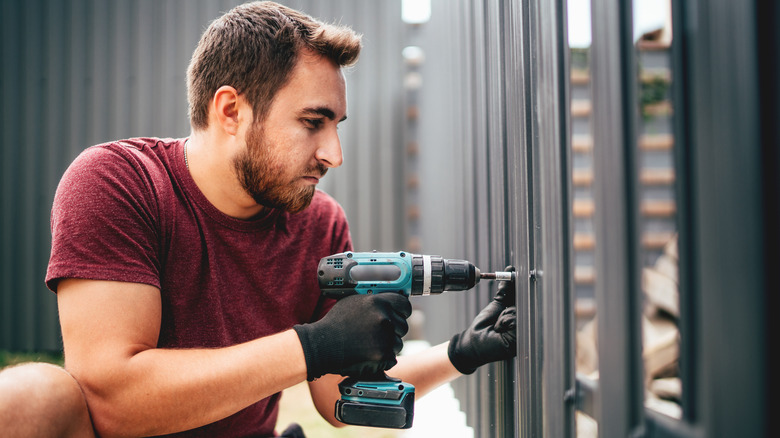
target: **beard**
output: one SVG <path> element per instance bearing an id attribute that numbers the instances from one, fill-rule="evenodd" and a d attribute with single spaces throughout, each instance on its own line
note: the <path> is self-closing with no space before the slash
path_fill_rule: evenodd
<path id="1" fill-rule="evenodd" d="M 263 130 L 256 123 L 247 131 L 246 138 L 247 148 L 234 159 L 234 166 L 240 183 L 244 189 L 254 200 L 257 204 L 271 208 L 283 209 L 291 213 L 300 212 L 309 206 L 315 193 L 315 186 L 295 184 L 300 177 L 313 174 L 324 175 L 328 169 L 319 162 L 315 165 L 305 169 L 301 174 L 295 175 L 291 178 L 285 175 L 286 166 L 285 161 L 272 153 L 272 146 L 264 134 Z"/>

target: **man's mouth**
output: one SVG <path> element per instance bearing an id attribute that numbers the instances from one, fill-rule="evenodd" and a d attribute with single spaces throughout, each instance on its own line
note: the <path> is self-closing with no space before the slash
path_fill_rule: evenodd
<path id="1" fill-rule="evenodd" d="M 304 180 L 308 182 L 313 184 L 317 184 L 321 178 L 325 175 L 328 169 L 323 166 L 310 170 L 310 174 L 303 177 Z"/>

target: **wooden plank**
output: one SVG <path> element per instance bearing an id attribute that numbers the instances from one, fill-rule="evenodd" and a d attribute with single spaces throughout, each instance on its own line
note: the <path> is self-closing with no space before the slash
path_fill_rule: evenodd
<path id="1" fill-rule="evenodd" d="M 571 71 L 570 80 L 572 85 L 585 85 L 589 84 L 590 80 L 590 76 L 587 70 L 574 69 Z"/>
<path id="2" fill-rule="evenodd" d="M 640 203 L 640 211 L 643 216 L 648 217 L 672 217 L 676 212 L 676 202 L 669 200 L 645 200 Z"/>
<path id="3" fill-rule="evenodd" d="M 574 311 L 577 318 L 588 319 L 593 317 L 596 313 L 596 309 L 595 300 L 592 298 L 577 298 L 575 301 L 575 307 Z M 595 280 L 595 278 L 592 279 Z"/>
<path id="4" fill-rule="evenodd" d="M 643 115 L 653 117 L 669 117 L 673 115 L 673 107 L 670 101 L 666 100 L 655 103 L 643 105 L 645 106 L 642 109 Z"/>
<path id="5" fill-rule="evenodd" d="M 589 199 L 581 199 L 579 200 L 574 200 L 572 206 L 572 212 L 574 217 L 582 218 L 585 217 L 592 217 L 594 213 L 595 209 L 595 204 L 593 200 Z"/>
<path id="6" fill-rule="evenodd" d="M 592 185 L 594 177 L 593 173 L 591 169 L 577 169 L 572 171 L 572 185 L 579 187 L 586 187 Z"/>
<path id="7" fill-rule="evenodd" d="M 662 168 L 660 169 L 645 169 L 641 171 L 639 180 L 642 185 L 647 186 L 666 186 L 674 184 L 676 177 L 673 169 L 669 168 Z M 591 169 L 576 169 L 572 171 L 572 182 L 575 187 L 588 187 L 592 185 L 594 180 L 594 175 Z"/>
<path id="8" fill-rule="evenodd" d="M 596 275 L 595 271 L 593 267 L 583 266 L 575 266 L 574 280 L 575 284 L 580 285 L 591 285 L 595 283 L 596 279 Z"/>
<path id="9" fill-rule="evenodd" d="M 586 153 L 591 151 L 593 147 L 593 141 L 591 135 L 578 135 L 572 135 L 572 148 L 573 152 L 580 153 Z"/>
<path id="10" fill-rule="evenodd" d="M 591 233 L 574 233 L 573 238 L 573 247 L 575 251 L 584 251 L 593 250 L 595 247 L 595 236 Z"/>
<path id="11" fill-rule="evenodd" d="M 668 243 L 673 239 L 675 232 L 649 232 L 642 235 L 642 244 L 643 248 L 648 249 L 662 249 Z"/>
<path id="12" fill-rule="evenodd" d="M 643 216 L 652 217 L 672 217 L 676 212 L 676 202 L 669 200 L 645 200 L 640 203 L 640 212 Z M 583 218 L 592 217 L 596 209 L 595 202 L 591 199 L 579 199 L 573 201 L 572 208 L 573 217 Z"/>
<path id="13" fill-rule="evenodd" d="M 675 232 L 647 232 L 642 234 L 641 244 L 644 249 L 651 249 L 655 250 L 662 249 L 674 238 Z M 594 235 L 591 233 L 579 232 L 581 233 L 575 233 L 573 239 L 573 247 L 575 251 L 591 251 L 595 248 L 597 243 Z"/>
<path id="14" fill-rule="evenodd" d="M 573 99 L 571 102 L 571 115 L 573 118 L 580 117 L 586 117 L 590 116 L 592 110 L 592 106 L 590 100 L 586 99 Z"/>
<path id="15" fill-rule="evenodd" d="M 660 169 L 644 169 L 640 174 L 640 184 L 647 186 L 655 186 L 672 185 L 675 181 L 675 176 L 674 169 L 668 168 L 662 168 Z"/>
<path id="16" fill-rule="evenodd" d="M 639 141 L 639 148 L 644 151 L 659 150 L 671 150 L 674 145 L 674 138 L 672 134 L 657 134 L 647 135 L 648 134 L 640 136 Z"/>

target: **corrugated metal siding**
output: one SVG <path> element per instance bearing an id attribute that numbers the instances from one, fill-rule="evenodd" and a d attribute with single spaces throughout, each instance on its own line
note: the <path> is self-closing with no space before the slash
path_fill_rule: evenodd
<path id="1" fill-rule="evenodd" d="M 49 215 L 55 189 L 64 170 L 79 152 L 90 145 L 114 139 L 138 136 L 182 137 L 189 134 L 186 98 L 185 71 L 193 50 L 208 23 L 240 1 L 158 1 L 15 0 L 2 2 L 2 44 L 0 76 L 2 95 L 2 158 L 0 292 L 0 348 L 15 350 L 59 350 L 60 340 L 55 297 L 43 284 L 50 247 Z M 396 158 L 401 136 L 399 108 L 402 36 L 400 5 L 393 2 L 367 2 L 356 0 L 321 2 L 311 0 L 283 2 L 322 19 L 348 24 L 364 35 L 364 50 L 360 63 L 347 74 L 350 121 L 341 130 L 345 159 L 344 167 L 330 173 L 321 186 L 339 199 L 349 216 L 356 246 L 361 249 L 401 248 L 402 219 L 399 194 L 401 160 Z"/>
<path id="2" fill-rule="evenodd" d="M 516 363 L 496 364 L 484 367 L 473 376 L 457 381 L 455 386 L 476 436 L 564 436 L 572 430 L 572 410 L 564 403 L 564 394 L 573 384 L 570 307 L 569 239 L 567 84 L 563 2 L 459 1 L 434 1 L 431 22 L 414 28 L 415 42 L 421 44 L 427 58 L 421 70 L 424 84 L 419 95 L 420 119 L 416 126 L 423 169 L 420 173 L 420 246 L 423 252 L 468 259 L 484 270 L 499 270 L 512 263 L 518 270 L 518 348 L 522 353 Z M 447 340 L 455 331 L 462 330 L 492 297 L 496 287 L 486 282 L 471 291 L 430 298 L 421 305 L 426 316 L 428 339 L 435 342 Z"/>
<path id="3" fill-rule="evenodd" d="M 418 100 L 420 119 L 417 125 L 419 146 L 419 172 L 420 250 L 424 253 L 470 260 L 485 271 L 508 264 L 502 257 L 496 265 L 492 260 L 498 243 L 493 239 L 494 213 L 499 212 L 503 203 L 501 192 L 492 193 L 490 158 L 505 150 L 500 128 L 491 130 L 489 124 L 501 124 L 499 95 L 488 91 L 491 86 L 500 87 L 500 58 L 488 56 L 489 44 L 496 45 L 496 39 L 488 34 L 486 5 L 479 2 L 465 1 L 453 2 L 433 1 L 431 21 L 413 29 L 417 42 L 425 52 L 425 62 L 421 69 L 423 83 Z M 454 333 L 465 328 L 478 311 L 490 298 L 491 287 L 483 283 L 472 291 L 448 294 L 417 301 L 425 314 L 427 339 L 434 343 L 445 341 Z M 496 389 L 504 383 L 495 383 L 500 372 L 492 366 L 468 378 L 457 381 L 455 387 L 476 436 L 513 436 L 514 421 L 507 422 L 508 431 L 501 430 L 504 424 L 495 422 L 494 414 L 498 412 Z M 503 168 L 498 164 L 493 169 L 496 181 L 503 181 Z M 495 25 L 490 31 L 497 32 Z"/>

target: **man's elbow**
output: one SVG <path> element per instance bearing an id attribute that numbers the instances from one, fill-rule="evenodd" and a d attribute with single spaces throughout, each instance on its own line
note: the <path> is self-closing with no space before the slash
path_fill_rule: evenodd
<path id="1" fill-rule="evenodd" d="M 98 436 L 105 438 L 139 435 L 133 433 L 128 426 L 126 420 L 126 412 L 111 402 L 111 397 L 106 395 L 106 391 L 101 390 L 101 386 L 90 382 L 88 378 L 80 380 L 85 396 L 94 428 Z"/>
<path id="2" fill-rule="evenodd" d="M 88 406 L 93 426 L 98 436 L 104 438 L 142 436 L 150 435 L 152 431 L 144 430 L 144 425 L 134 424 L 133 419 L 137 409 L 127 406 L 122 402 L 121 387 L 117 383 L 123 380 L 113 373 L 107 373 L 95 370 L 72 373 L 81 386 Z"/>
<path id="3" fill-rule="evenodd" d="M 347 425 L 341 422 L 336 419 L 334 414 L 332 411 L 324 412 L 323 411 L 318 409 L 318 411 L 322 418 L 327 421 L 330 425 L 337 428 L 341 428 L 346 426 Z"/>

